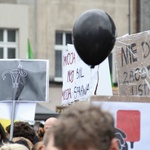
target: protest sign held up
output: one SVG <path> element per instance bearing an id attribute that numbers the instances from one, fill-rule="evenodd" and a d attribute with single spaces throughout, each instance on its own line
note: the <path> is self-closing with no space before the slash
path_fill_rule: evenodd
<path id="1" fill-rule="evenodd" d="M 85 76 L 85 74 L 90 74 L 90 69 L 84 68 L 84 64 L 77 54 L 73 46 L 74 45 L 68 45 L 68 51 L 64 51 L 63 56 L 63 84 L 62 99 L 62 103 L 63 105 L 69 103 L 73 102 L 75 100 L 86 97 L 88 94 L 89 96 L 90 89 L 89 85 L 89 81 L 90 77 L 89 76 Z"/>
<path id="2" fill-rule="evenodd" d="M 130 95 L 145 96 L 149 96 L 150 94 L 150 61 L 149 63 L 150 57 L 150 31 L 147 31 L 136 34 L 124 36 L 117 39 L 115 47 L 116 58 L 116 62 L 118 77 L 119 94 L 122 95 Z"/>
<path id="3" fill-rule="evenodd" d="M 91 95 L 100 95 L 104 94 L 108 95 L 112 95 L 112 90 L 111 85 L 109 68 L 108 63 L 108 59 L 107 59 L 100 65 L 95 66 L 92 70 L 90 67 L 91 66 L 89 66 L 83 62 L 75 50 L 74 46 L 70 44 L 68 44 L 68 50 L 63 51 L 63 78 L 62 97 L 62 105 L 67 105 L 77 100 L 83 101 L 88 99 Z M 103 85 L 103 89 L 102 87 Z"/>
<path id="4" fill-rule="evenodd" d="M 0 99 L 1 101 L 10 100 L 29 101 L 47 101 L 48 93 L 48 70 L 48 61 L 44 60 L 13 60 L 9 59 L 11 60 L 1 60 L 0 63 L 0 72 L 1 76 L 0 81 Z M 9 89 L 9 93 L 8 91 Z"/>

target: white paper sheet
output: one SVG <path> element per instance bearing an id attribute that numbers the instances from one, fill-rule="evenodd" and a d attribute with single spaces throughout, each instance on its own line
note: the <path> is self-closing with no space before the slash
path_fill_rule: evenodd
<path id="1" fill-rule="evenodd" d="M 36 103 L 28 103 L 20 102 L 22 103 L 16 102 L 15 113 L 15 120 L 19 120 L 22 121 L 20 120 L 26 121 L 24 120 L 30 121 L 34 121 L 36 107 Z M 11 119 L 12 109 L 12 102 L 1 102 L 0 105 L 0 119 Z"/>

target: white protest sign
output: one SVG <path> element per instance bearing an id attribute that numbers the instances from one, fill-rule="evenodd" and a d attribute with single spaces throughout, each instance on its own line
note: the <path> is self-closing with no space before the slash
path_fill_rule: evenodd
<path id="1" fill-rule="evenodd" d="M 111 83 L 110 71 L 108 62 L 108 58 L 106 58 L 99 66 L 99 80 L 97 94 L 95 95 L 104 95 L 108 96 L 107 95 L 111 96 L 113 95 Z"/>
<path id="2" fill-rule="evenodd" d="M 133 95 L 142 96 L 150 96 L 150 47 L 150 31 L 146 31 L 144 32 L 143 32 L 131 35 L 127 35 L 119 38 L 117 40 L 114 48 L 116 56 L 116 65 L 118 76 L 118 80 L 119 94 L 122 95 L 129 96 Z"/>
<path id="3" fill-rule="evenodd" d="M 35 114 L 36 104 L 37 103 L 31 103 L 33 102 L 27 103 L 21 102 L 23 103 L 16 102 L 15 118 L 13 119 L 23 121 L 25 120 L 30 121 L 34 121 Z M 1 102 L 0 105 L 0 119 L 11 119 L 12 111 L 12 102 Z"/>
<path id="4" fill-rule="evenodd" d="M 150 126 L 150 122 L 149 117 L 150 111 L 149 106 L 150 108 L 150 103 L 146 103 L 122 102 L 106 102 L 92 101 L 93 104 L 101 106 L 103 109 L 112 113 L 115 119 L 115 127 L 119 130 L 126 136 L 122 137 L 124 139 L 120 139 L 120 141 L 123 140 L 122 144 L 119 142 L 120 149 L 117 150 L 123 150 L 123 148 L 126 150 L 143 150 L 141 149 L 148 150 L 149 148 L 149 142 L 150 142 L 149 138 Z"/>
<path id="5" fill-rule="evenodd" d="M 76 100 L 82 100 L 80 101 L 86 100 L 92 95 L 106 95 L 112 95 L 112 90 L 111 86 L 109 68 L 108 63 L 108 59 L 105 60 L 104 63 L 99 64 L 101 65 L 98 65 L 94 67 L 96 68 L 92 69 L 82 61 L 76 52 L 74 46 L 69 44 L 68 46 L 68 50 L 64 51 L 63 54 L 63 78 L 62 97 L 62 105 L 66 105 L 70 104 Z M 100 84 L 101 82 L 101 86 Z"/>

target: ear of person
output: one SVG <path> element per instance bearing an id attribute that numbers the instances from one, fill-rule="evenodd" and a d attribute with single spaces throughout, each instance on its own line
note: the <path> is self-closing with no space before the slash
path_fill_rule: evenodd
<path id="1" fill-rule="evenodd" d="M 118 150 L 118 140 L 115 138 L 113 138 L 111 142 L 110 150 Z"/>

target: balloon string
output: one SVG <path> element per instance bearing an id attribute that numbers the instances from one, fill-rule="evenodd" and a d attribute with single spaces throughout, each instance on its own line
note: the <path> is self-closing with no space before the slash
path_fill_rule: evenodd
<path id="1" fill-rule="evenodd" d="M 99 66 L 98 64 L 97 76 L 97 83 L 95 88 L 94 95 L 96 95 L 98 87 L 99 79 Z"/>

